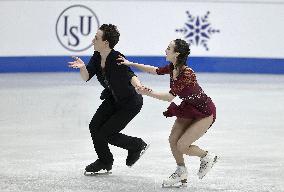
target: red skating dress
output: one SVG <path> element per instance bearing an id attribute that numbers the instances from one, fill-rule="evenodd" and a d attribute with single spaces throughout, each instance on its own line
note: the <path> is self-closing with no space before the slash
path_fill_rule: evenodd
<path id="1" fill-rule="evenodd" d="M 171 87 L 170 93 L 175 96 L 179 96 L 182 101 L 180 105 L 176 105 L 173 101 L 164 113 L 163 112 L 164 116 L 169 117 L 175 116 L 181 118 L 197 119 L 207 117 L 213 114 L 214 122 L 216 118 L 216 110 L 215 106 L 210 97 L 207 96 L 197 82 L 196 76 L 194 72 L 191 68 L 187 67 L 182 70 L 180 74 L 176 78 L 176 80 L 173 79 L 173 70 L 174 68 L 172 63 L 168 65 L 163 67 L 158 68 L 156 71 L 158 75 L 170 74 L 170 89 Z"/>

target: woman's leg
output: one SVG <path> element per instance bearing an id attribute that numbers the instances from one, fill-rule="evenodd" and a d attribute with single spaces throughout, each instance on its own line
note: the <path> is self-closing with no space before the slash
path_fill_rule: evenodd
<path id="1" fill-rule="evenodd" d="M 186 130 L 179 140 L 177 146 L 178 149 L 181 153 L 193 156 L 197 156 L 200 157 L 200 166 L 199 170 L 197 174 L 201 180 L 205 175 L 206 175 L 217 161 L 218 157 L 213 153 L 207 152 L 199 148 L 198 146 L 192 145 L 192 143 L 199 139 L 208 129 L 212 123 L 213 121 L 213 115 L 210 116 L 205 118 L 203 118 L 198 120 L 192 123 Z"/>
<path id="2" fill-rule="evenodd" d="M 206 156 L 207 152 L 201 149 L 197 146 L 196 145 L 192 145 L 192 143 L 199 139 L 200 137 L 204 135 L 204 134 L 208 129 L 209 128 L 213 121 L 213 115 L 211 115 L 211 116 L 200 119 L 193 122 L 186 129 L 180 138 L 177 143 L 177 148 L 180 153 L 185 154 L 192 156 L 195 156 L 202 157 Z"/>
<path id="3" fill-rule="evenodd" d="M 172 153 L 176 161 L 177 165 L 182 166 L 184 166 L 184 160 L 183 155 L 177 148 L 177 143 L 185 131 L 187 127 L 191 124 L 192 120 L 190 119 L 177 118 L 172 128 L 171 133 L 169 137 L 169 141 Z"/>
<path id="4" fill-rule="evenodd" d="M 217 156 L 213 153 L 208 153 L 197 146 L 196 145 L 192 145 L 192 143 L 199 139 L 208 129 L 212 123 L 213 121 L 213 115 L 210 116 L 205 118 L 204 118 L 192 121 L 189 122 L 191 122 L 187 127 L 183 128 L 183 132 L 178 129 L 179 128 L 183 127 L 183 126 L 179 126 L 173 127 L 173 130 L 179 130 L 179 133 L 178 131 L 174 131 L 175 134 L 180 133 L 181 135 L 178 140 L 173 151 L 176 151 L 172 154 L 175 154 L 175 158 L 179 166 L 182 162 L 184 166 L 184 160 L 182 154 L 186 154 L 188 155 L 201 157 L 201 161 L 200 168 L 198 174 L 199 178 L 202 179 L 208 172 L 216 162 L 217 160 Z M 180 171 L 181 173 L 178 179 L 183 183 L 186 183 L 187 173 L 186 169 L 183 165 L 184 171 Z M 164 181 L 165 184 L 172 183 L 176 181 L 172 178 L 169 179 Z M 179 172 L 178 168 L 175 173 Z M 185 123 L 182 123 L 182 125 L 185 125 Z"/>
<path id="5" fill-rule="evenodd" d="M 177 143 L 180 138 L 183 134 L 187 127 L 191 124 L 192 120 L 190 119 L 177 118 L 172 128 L 171 133 L 169 137 L 169 141 L 172 153 L 175 159 L 177 164 L 177 168 L 174 173 L 170 175 L 170 177 L 164 180 L 163 181 L 163 187 L 169 187 L 175 185 L 182 186 L 186 186 L 187 180 L 187 170 L 185 166 L 184 161 L 183 155 L 177 148 Z"/>

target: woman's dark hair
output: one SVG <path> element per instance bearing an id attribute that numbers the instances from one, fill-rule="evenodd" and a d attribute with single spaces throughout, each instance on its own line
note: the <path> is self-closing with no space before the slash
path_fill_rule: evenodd
<path id="1" fill-rule="evenodd" d="M 174 50 L 174 51 L 180 53 L 177 58 L 176 68 L 178 68 L 184 65 L 188 65 L 186 63 L 188 56 L 190 53 L 190 51 L 189 44 L 185 41 L 181 39 L 178 39 L 174 40 L 175 45 Z"/>
<path id="2" fill-rule="evenodd" d="M 107 40 L 109 42 L 109 46 L 112 50 L 116 44 L 117 44 L 119 40 L 120 34 L 116 26 L 112 24 L 104 24 L 102 25 L 101 25 L 99 29 L 104 32 L 103 33 L 102 39 L 103 41 Z"/>

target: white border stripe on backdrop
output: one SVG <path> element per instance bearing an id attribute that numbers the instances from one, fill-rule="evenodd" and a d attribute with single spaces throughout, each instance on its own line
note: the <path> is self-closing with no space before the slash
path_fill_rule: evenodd
<path id="1" fill-rule="evenodd" d="M 2 19 L 0 25 L 1 34 L 0 39 L 0 72 L 51 71 L 69 71 L 65 68 L 65 62 L 70 55 L 82 56 L 87 60 L 92 53 L 92 48 L 78 52 L 73 52 L 65 48 L 59 43 L 55 30 L 58 17 L 66 8 L 76 4 L 81 4 L 91 9 L 97 17 L 100 24 L 105 23 L 113 23 L 117 25 L 121 33 L 121 39 L 116 49 L 135 59 L 159 66 L 165 64 L 163 60 L 164 51 L 171 39 L 184 38 L 192 43 L 192 51 L 189 63 L 198 71 L 217 72 L 284 73 L 284 37 L 284 27 L 280 24 L 284 22 L 284 2 L 278 1 L 226 1 L 120 1 L 54 1 L 0 1 L 0 15 Z M 187 38 L 188 31 L 187 24 L 196 25 L 196 21 L 188 21 L 196 17 L 202 18 L 206 17 L 211 29 L 203 43 L 197 43 L 195 38 Z M 72 17 L 77 11 L 67 13 Z M 186 29 L 186 32 L 176 31 Z"/>

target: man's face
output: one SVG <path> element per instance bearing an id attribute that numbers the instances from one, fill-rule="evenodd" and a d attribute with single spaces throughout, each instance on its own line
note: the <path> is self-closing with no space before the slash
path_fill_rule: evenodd
<path id="1" fill-rule="evenodd" d="M 107 41 L 104 41 L 102 40 L 103 32 L 104 31 L 98 30 L 95 36 L 95 37 L 92 42 L 94 46 L 94 50 L 99 52 L 103 50 L 107 47 L 108 44 Z"/>

